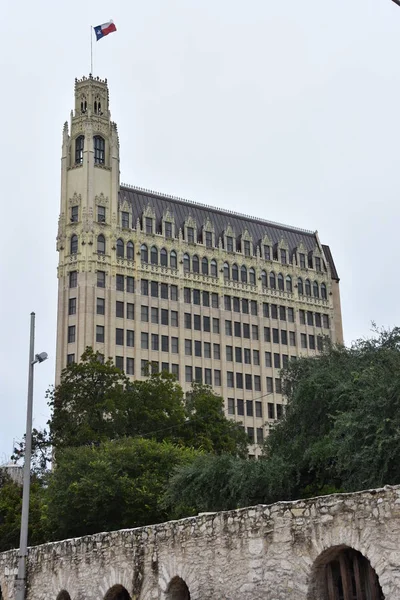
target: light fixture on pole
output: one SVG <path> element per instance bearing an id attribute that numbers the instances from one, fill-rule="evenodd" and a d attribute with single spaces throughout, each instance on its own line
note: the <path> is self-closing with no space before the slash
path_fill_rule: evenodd
<path id="1" fill-rule="evenodd" d="M 15 596 L 16 600 L 25 600 L 26 586 L 26 571 L 29 517 L 30 479 L 32 444 L 32 427 L 33 397 L 34 365 L 45 361 L 48 357 L 47 353 L 43 352 L 35 355 L 34 351 L 35 331 L 35 313 L 32 311 L 30 323 L 30 341 L 29 360 L 28 383 L 26 428 L 25 451 L 25 456 L 23 476 L 23 494 L 21 520 L 20 535 L 20 544 L 18 562 L 18 572 L 15 583 Z"/>

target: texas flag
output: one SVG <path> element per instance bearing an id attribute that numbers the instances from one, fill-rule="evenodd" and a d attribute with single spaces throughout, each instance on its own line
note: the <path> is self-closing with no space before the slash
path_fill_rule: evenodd
<path id="1" fill-rule="evenodd" d="M 98 41 L 105 36 L 117 30 L 115 25 L 113 21 L 111 20 L 108 22 L 94 27 L 94 29 L 96 37 L 96 41 Z"/>

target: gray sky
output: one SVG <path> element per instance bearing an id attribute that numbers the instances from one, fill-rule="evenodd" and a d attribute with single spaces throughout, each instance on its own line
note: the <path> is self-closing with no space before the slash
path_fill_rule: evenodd
<path id="1" fill-rule="evenodd" d="M 73 78 L 88 74 L 90 65 L 90 26 L 113 19 L 119 31 L 94 44 L 94 74 L 109 79 L 112 117 L 118 124 L 121 147 L 121 181 L 319 232 L 322 243 L 330 244 L 340 277 L 345 342 L 369 334 L 372 320 L 387 326 L 397 324 L 399 284 L 397 276 L 399 206 L 400 72 L 400 8 L 389 0 L 284 0 L 156 0 L 136 1 L 70 0 L 61 12 L 59 2 L 4 2 L 0 42 L 2 142 L 0 149 L 2 205 L 2 234 L 0 238 L 0 412 L 0 463 L 11 453 L 13 438 L 22 438 L 25 427 L 29 331 L 29 313 L 37 313 L 36 351 L 46 350 L 52 359 L 36 368 L 34 426 L 43 426 L 49 416 L 44 393 L 54 377 L 57 284 L 55 240 L 59 207 L 61 131 L 73 105 Z"/>

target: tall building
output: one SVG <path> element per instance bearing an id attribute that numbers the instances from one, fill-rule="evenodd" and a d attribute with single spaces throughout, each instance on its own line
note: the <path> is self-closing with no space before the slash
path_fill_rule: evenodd
<path id="1" fill-rule="evenodd" d="M 265 433 L 265 423 L 278 418 L 282 412 L 280 369 L 300 355 L 314 356 L 322 347 L 323 335 L 335 341 L 343 341 L 338 276 L 329 247 L 321 244 L 317 233 L 219 209 L 132 186 L 120 184 L 119 142 L 116 124 L 111 121 L 107 81 L 89 76 L 75 81 L 75 108 L 71 115 L 70 127 L 65 123 L 63 132 L 60 216 L 57 243 L 59 254 L 58 277 L 59 281 L 57 340 L 56 383 L 66 363 L 78 360 L 86 347 L 91 346 L 134 378 L 143 378 L 143 370 L 150 361 L 153 369 L 165 369 L 175 374 L 185 390 L 196 380 L 209 384 L 225 399 L 227 414 L 242 422 L 252 441 L 261 442 Z"/>

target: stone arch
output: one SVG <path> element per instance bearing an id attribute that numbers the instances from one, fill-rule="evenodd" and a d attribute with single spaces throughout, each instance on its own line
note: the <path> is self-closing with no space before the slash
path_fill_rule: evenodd
<path id="1" fill-rule="evenodd" d="M 130 596 L 127 590 L 124 586 L 120 584 L 116 584 L 109 588 L 105 595 L 103 600 L 131 600 Z"/>
<path id="2" fill-rule="evenodd" d="M 190 597 L 190 592 L 188 587 L 184 580 L 178 576 L 175 576 L 170 582 L 167 588 L 166 597 L 165 595 L 166 600 L 190 600 L 191 596 Z"/>
<path id="3" fill-rule="evenodd" d="M 312 568 L 307 596 L 307 600 L 385 600 L 378 576 L 367 557 L 357 550 L 349 546 L 339 545 L 327 549 L 318 556 Z"/>
<path id="4" fill-rule="evenodd" d="M 56 600 L 71 600 L 70 594 L 69 594 L 67 590 L 63 589 L 57 594 Z M 1 595 L 0 597 L 1 599 Z"/>

